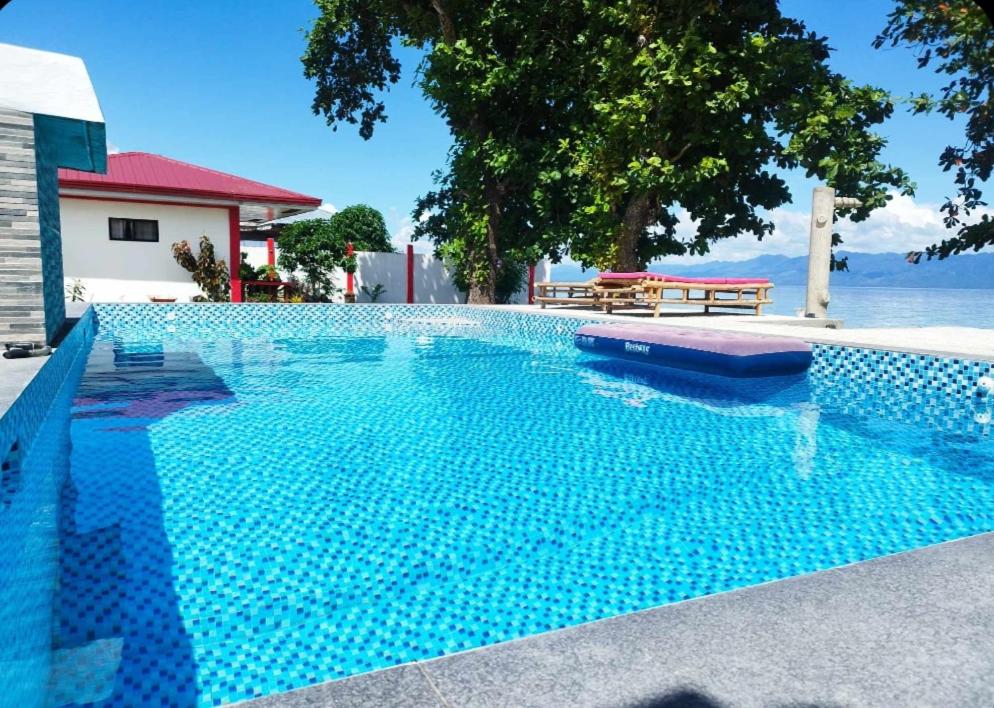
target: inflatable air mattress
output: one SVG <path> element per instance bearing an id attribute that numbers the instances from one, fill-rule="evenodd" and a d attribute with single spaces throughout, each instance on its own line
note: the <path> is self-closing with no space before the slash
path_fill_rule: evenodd
<path id="1" fill-rule="evenodd" d="M 681 369 L 733 377 L 775 376 L 802 373 L 807 370 L 812 360 L 811 346 L 807 343 L 797 339 L 739 333 L 633 324 L 592 324 L 581 327 L 574 335 L 574 343 L 580 349 L 592 353 Z"/>

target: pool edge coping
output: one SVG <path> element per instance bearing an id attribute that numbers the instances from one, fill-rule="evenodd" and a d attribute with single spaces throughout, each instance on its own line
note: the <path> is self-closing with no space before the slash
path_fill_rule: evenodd
<path id="1" fill-rule="evenodd" d="M 399 676 L 414 669 L 427 686 L 430 701 L 413 703 L 403 700 L 388 704 L 402 706 L 440 706 L 444 708 L 467 705 L 492 705 L 465 700 L 467 688 L 464 684 L 452 693 L 451 686 L 458 683 L 447 669 L 452 668 L 455 674 L 479 672 L 481 664 L 494 668 L 494 674 L 486 676 L 487 694 L 491 699 L 502 695 L 493 691 L 495 686 L 517 687 L 523 677 L 510 675 L 520 669 L 513 655 L 525 655 L 553 647 L 560 653 L 570 645 L 599 646 L 610 654 L 614 641 L 611 637 L 619 631 L 634 633 L 651 625 L 668 625 L 678 621 L 681 614 L 708 614 L 711 608 L 763 605 L 767 596 L 794 592 L 799 597 L 792 602 L 803 611 L 806 604 L 817 605 L 820 593 L 845 584 L 858 598 L 861 581 L 879 571 L 904 591 L 914 592 L 920 577 L 907 571 L 921 561 L 939 566 L 952 562 L 976 545 L 987 546 L 989 561 L 987 583 L 981 596 L 994 609 L 994 531 L 988 531 L 843 565 L 660 605 L 428 659 L 409 662 L 291 690 L 227 704 L 244 708 L 280 708 L 304 705 L 339 705 L 331 694 L 385 696 L 383 689 L 395 689 Z M 620 685 L 637 685 L 641 668 L 617 666 L 610 662 L 611 680 Z M 779 657 L 774 661 L 769 654 L 763 654 L 765 660 L 747 661 L 736 670 L 746 668 L 760 673 L 771 663 L 802 663 L 810 657 Z M 528 680 L 546 686 L 561 687 L 562 677 L 546 671 L 525 670 Z M 771 701 L 777 705 L 808 705 L 809 696 L 780 696 L 759 695 L 764 705 Z M 975 677 L 994 698 L 994 662 L 991 675 Z M 850 677 L 868 673 L 866 665 L 846 667 Z M 918 619 L 936 607 L 922 602 L 914 614 Z M 651 700 L 653 696 L 643 696 L 626 705 L 656 705 L 643 700 Z M 990 705 L 986 702 L 951 701 L 949 705 Z M 701 707 L 720 708 L 731 704 L 717 703 L 692 703 Z M 358 706 L 380 705 L 376 702 L 349 702 L 340 705 Z M 964 688 L 970 683 L 957 675 L 952 681 Z M 994 646 L 994 636 L 982 651 L 987 657 Z M 570 678 L 575 683 L 584 684 L 584 677 L 574 673 Z M 666 645 L 672 637 L 657 637 L 659 647 Z M 827 626 L 839 618 L 823 617 L 820 623 Z M 833 669 L 825 681 L 836 681 L 839 677 Z M 558 705 L 554 701 L 533 703 L 527 705 Z M 502 662 L 511 666 L 501 666 L 503 655 L 512 655 L 511 660 Z M 940 632 L 948 632 L 952 625 L 937 627 Z M 401 682 L 409 682 L 417 677 L 400 678 Z M 577 702 L 572 705 L 595 705 L 595 703 Z M 900 610 L 900 597 L 892 603 Z M 994 610 L 988 618 L 994 626 Z M 664 660 L 657 663 L 669 671 Z M 825 690 L 829 693 L 837 687 L 832 685 Z M 851 705 L 871 705 L 857 701 Z M 479 675 L 468 680 L 479 682 Z M 444 664 L 447 672 L 438 672 Z M 761 618 L 755 624 L 769 621 Z"/>

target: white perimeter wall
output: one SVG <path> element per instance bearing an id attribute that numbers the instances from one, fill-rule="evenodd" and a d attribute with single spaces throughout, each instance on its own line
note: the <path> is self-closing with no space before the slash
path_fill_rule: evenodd
<path id="1" fill-rule="evenodd" d="M 405 303 L 407 282 L 406 251 L 395 253 L 357 252 L 356 290 L 358 302 L 369 302 L 369 298 L 360 289 L 364 285 L 371 289 L 378 283 L 384 286 L 385 292 L 377 299 L 377 303 Z M 465 302 L 465 293 L 458 291 L 452 282 L 451 274 L 442 261 L 429 254 L 414 254 L 415 303 L 458 304 Z M 254 268 L 267 264 L 266 240 L 243 240 L 241 250 L 247 253 L 247 260 Z M 536 267 L 535 282 L 542 282 L 551 278 L 551 263 L 543 260 Z M 516 304 L 524 304 L 527 300 L 527 281 L 512 301 Z M 337 272 L 333 278 L 334 284 L 344 292 L 346 281 L 344 272 Z M 344 297 L 340 291 L 333 299 L 340 302 Z M 278 259 L 279 247 L 277 243 L 276 250 Z"/>
<path id="2" fill-rule="evenodd" d="M 218 257 L 228 260 L 228 215 L 226 209 L 60 198 L 65 281 L 82 280 L 86 288 L 84 300 L 98 302 L 146 302 L 152 297 L 174 297 L 181 301 L 188 301 L 199 292 L 189 273 L 176 264 L 170 250 L 173 243 L 185 239 L 195 248 L 200 235 L 206 233 L 212 240 Z M 357 253 L 356 290 L 359 302 L 368 302 L 369 298 L 359 290 L 363 284 L 372 289 L 378 282 L 386 288 L 377 303 L 406 303 L 407 272 L 406 253 L 402 250 L 397 253 Z M 465 294 L 455 288 L 450 273 L 441 260 L 429 254 L 414 254 L 415 303 L 459 304 L 465 302 Z M 108 222 L 109 217 L 154 219 L 159 221 L 159 243 L 110 241 Z M 253 268 L 267 264 L 266 239 L 243 239 L 241 248 Z M 551 264 L 543 260 L 536 268 L 536 283 L 550 278 Z M 339 271 L 332 279 L 343 292 L 345 287 L 345 273 Z M 525 282 L 513 302 L 526 303 L 527 295 Z M 333 299 L 341 301 L 344 297 L 340 291 Z"/>
<path id="3" fill-rule="evenodd" d="M 62 197 L 60 203 L 65 282 L 69 284 L 76 279 L 81 280 L 86 288 L 84 300 L 98 302 L 147 302 L 152 297 L 174 297 L 181 301 L 188 301 L 200 292 L 189 273 L 176 263 L 171 252 L 171 244 L 186 239 L 197 253 L 199 237 L 206 233 L 214 245 L 217 257 L 228 261 L 228 214 L 225 208 L 194 207 L 67 198 Z M 159 221 L 159 243 L 109 240 L 109 217 L 152 219 Z"/>

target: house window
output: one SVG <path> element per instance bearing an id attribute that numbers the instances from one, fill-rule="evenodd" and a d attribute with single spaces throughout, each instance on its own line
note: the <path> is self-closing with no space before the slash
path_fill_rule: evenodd
<path id="1" fill-rule="evenodd" d="M 123 218 L 110 217 L 109 222 L 109 230 L 110 240 L 125 241 L 159 242 L 158 224 L 157 220 Z"/>

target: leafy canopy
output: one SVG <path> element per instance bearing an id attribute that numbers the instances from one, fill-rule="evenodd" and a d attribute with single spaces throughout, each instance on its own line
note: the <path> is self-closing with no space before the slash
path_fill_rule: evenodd
<path id="1" fill-rule="evenodd" d="M 424 50 L 417 82 L 434 109 L 451 127 L 454 142 L 446 169 L 436 174 L 437 189 L 422 198 L 415 209 L 416 237 L 430 238 L 457 261 L 473 298 L 493 300 L 504 263 L 537 257 L 544 251 L 555 252 L 561 239 L 549 238 L 557 213 L 549 196 L 557 190 L 541 190 L 539 176 L 547 159 L 559 160 L 554 137 L 570 116 L 561 99 L 574 93 L 559 63 L 558 45 L 575 33 L 579 5 L 528 0 L 469 2 L 435 0 L 429 4 L 384 0 L 319 0 L 320 15 L 308 34 L 308 49 L 303 58 L 306 75 L 316 81 L 314 111 L 325 115 L 330 124 L 355 123 L 366 139 L 386 116 L 380 92 L 399 79 L 399 65 L 391 53 L 393 40 Z M 424 212 L 434 217 L 421 222 Z"/>
<path id="2" fill-rule="evenodd" d="M 453 145 L 445 168 L 436 173 L 436 189 L 419 199 L 415 209 L 416 237 L 429 238 L 465 280 L 473 301 L 496 301 L 498 281 L 509 267 L 545 256 L 558 260 L 566 251 L 586 265 L 638 269 L 652 258 L 671 253 L 705 253 L 713 241 L 746 233 L 761 238 L 774 228 L 765 212 L 791 200 L 781 171 L 798 168 L 864 201 L 852 215 L 859 220 L 886 202 L 889 189 L 911 194 L 912 185 L 903 171 L 878 161 L 884 140 L 872 130 L 894 111 L 890 96 L 880 88 L 854 85 L 828 67 L 829 45 L 798 21 L 782 16 L 775 0 L 635 0 L 607 2 L 590 0 L 519 0 L 406 2 L 399 0 L 317 0 L 321 13 L 308 35 L 305 72 L 317 85 L 313 108 L 331 123 L 355 123 L 366 139 L 386 116 L 381 92 L 400 77 L 400 67 L 391 50 L 396 42 L 424 50 L 418 85 L 452 131 Z M 688 211 L 696 230 L 689 238 L 676 235 L 679 210 Z"/>
<path id="3" fill-rule="evenodd" d="M 336 241 L 346 243 L 351 242 L 357 251 L 386 252 L 394 252 L 394 248 L 385 224 L 384 216 L 376 209 L 366 204 L 356 204 L 348 207 L 332 215 L 329 220 Z"/>
<path id="4" fill-rule="evenodd" d="M 355 272 L 355 259 L 347 256 L 348 243 L 352 243 L 355 251 L 373 251 L 392 252 L 393 248 L 381 212 L 369 206 L 360 204 L 348 207 L 327 218 L 309 219 L 292 222 L 283 227 L 279 234 L 279 265 L 282 270 L 302 273 L 313 298 L 322 300 L 335 292 L 331 276 L 337 268 L 351 272 Z"/>
<path id="5" fill-rule="evenodd" d="M 918 68 L 934 67 L 934 72 L 952 77 L 938 95 L 923 93 L 911 98 L 911 111 L 918 115 L 936 111 L 950 119 L 966 117 L 965 133 L 960 143 L 947 146 L 939 156 L 938 164 L 945 171 L 953 171 L 956 195 L 947 199 L 941 207 L 946 228 L 957 230 L 955 235 L 929 247 L 924 252 L 929 259 L 949 256 L 994 245 L 994 220 L 984 213 L 979 221 L 968 222 L 971 212 L 985 205 L 979 183 L 988 181 L 994 168 L 994 27 L 982 8 L 970 0 L 898 0 L 896 8 L 889 14 L 887 26 L 874 41 L 874 47 L 905 46 L 916 50 Z M 917 263 L 922 256 L 922 252 L 913 252 L 908 255 Z"/>
<path id="6" fill-rule="evenodd" d="M 576 204 L 569 252 L 586 266 L 640 269 L 651 259 L 668 254 L 704 254 L 714 240 L 748 234 L 761 238 L 775 229 L 767 212 L 792 200 L 783 175 L 784 170 L 799 169 L 864 202 L 852 215 L 859 221 L 885 202 L 890 188 L 910 193 L 912 185 L 903 171 L 878 161 L 885 140 L 872 130 L 893 112 L 892 99 L 883 89 L 855 85 L 828 67 L 828 41 L 808 31 L 802 22 L 783 16 L 773 0 L 722 2 L 687 1 L 606 3 L 589 0 L 583 4 L 591 25 L 577 37 L 570 52 L 586 115 L 559 146 L 569 158 Z M 688 236 L 677 236 L 680 208 L 687 211 L 693 226 Z"/>

